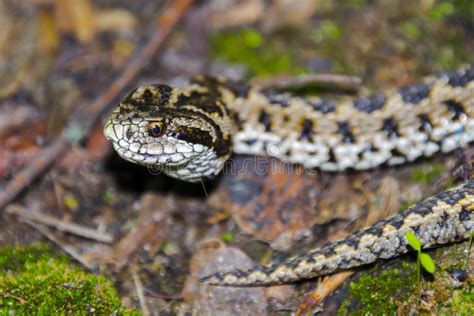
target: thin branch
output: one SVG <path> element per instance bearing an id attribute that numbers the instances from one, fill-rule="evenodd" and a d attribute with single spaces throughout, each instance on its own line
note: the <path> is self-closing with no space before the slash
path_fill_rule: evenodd
<path id="1" fill-rule="evenodd" d="M 318 308 L 322 301 L 332 293 L 344 282 L 355 272 L 352 271 L 343 271 L 324 278 L 323 279 L 314 290 L 310 292 L 310 293 L 300 305 L 296 311 L 295 315 L 303 315 L 312 314 L 319 309 Z"/>
<path id="2" fill-rule="evenodd" d="M 41 224 L 39 224 L 29 220 L 25 220 L 25 222 L 35 229 L 40 233 L 47 238 L 61 249 L 67 254 L 78 262 L 83 266 L 90 271 L 93 271 L 94 266 L 87 262 L 79 252 L 72 247 L 68 245 L 63 244 L 63 242 L 58 239 L 55 235 L 50 232 L 48 228 Z"/>
<path id="3" fill-rule="evenodd" d="M 32 184 L 35 179 L 45 172 L 51 167 L 55 160 L 62 156 L 70 147 L 76 144 L 87 135 L 101 116 L 107 109 L 109 105 L 130 82 L 136 77 L 139 72 L 150 60 L 156 52 L 163 44 L 166 39 L 190 6 L 193 0 L 177 0 L 170 3 L 156 18 L 157 23 L 156 30 L 149 41 L 144 47 L 140 47 L 130 62 L 125 68 L 121 75 L 111 85 L 108 89 L 89 105 L 85 107 L 80 107 L 79 111 L 71 115 L 73 119 L 63 131 L 59 137 L 46 148 L 33 158 L 29 165 L 20 171 L 13 180 L 8 183 L 5 190 L 0 195 L 0 211 L 21 193 L 25 189 Z"/>
<path id="4" fill-rule="evenodd" d="M 134 283 L 137 295 L 140 305 L 141 311 L 143 315 L 147 316 L 151 314 L 146 304 L 146 300 L 145 298 L 143 285 L 140 278 L 138 274 L 138 270 L 137 266 L 133 264 L 130 269 Z"/>
<path id="5" fill-rule="evenodd" d="M 17 215 L 24 219 L 42 224 L 53 227 L 58 230 L 62 231 L 104 243 L 113 243 L 113 236 L 109 234 L 105 233 L 98 232 L 97 230 L 89 228 L 76 224 L 70 222 L 66 222 L 52 216 L 43 213 L 38 211 L 32 212 L 18 205 L 10 205 L 5 212 Z"/>

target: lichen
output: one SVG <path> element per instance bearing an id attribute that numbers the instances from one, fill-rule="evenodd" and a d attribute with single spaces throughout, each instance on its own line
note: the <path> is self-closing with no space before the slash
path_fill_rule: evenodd
<path id="1" fill-rule="evenodd" d="M 119 297 L 111 282 L 100 276 L 84 272 L 80 268 L 70 264 L 65 256 L 53 256 L 48 246 L 43 244 L 33 246 L 25 246 L 21 245 L 0 247 L 0 315 L 9 315 L 13 314 L 24 315 L 45 315 L 53 313 L 58 314 L 110 314 L 117 313 L 138 314 L 137 312 L 123 308 Z"/>

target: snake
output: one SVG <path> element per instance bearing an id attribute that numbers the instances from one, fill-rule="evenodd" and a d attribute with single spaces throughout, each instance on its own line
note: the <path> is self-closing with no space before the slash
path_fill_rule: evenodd
<path id="1" fill-rule="evenodd" d="M 470 146 L 474 143 L 474 66 L 470 65 L 456 70 L 441 72 L 400 88 L 354 97 L 343 97 L 336 99 L 314 96 L 298 96 L 220 77 L 196 76 L 181 88 L 163 84 L 146 84 L 132 90 L 111 113 L 104 126 L 104 136 L 111 141 L 117 154 L 125 160 L 148 167 L 158 168 L 170 177 L 189 182 L 196 182 L 212 178 L 220 173 L 233 153 L 274 157 L 286 162 L 333 173 L 348 170 L 366 170 L 409 163 L 418 159 Z M 466 239 L 474 229 L 474 180 L 467 180 L 464 184 L 434 196 L 368 228 L 357 232 L 344 239 L 281 262 L 204 277 L 202 281 L 212 285 L 249 286 L 288 283 L 319 276 L 371 263 L 379 259 L 390 259 L 410 250 L 404 234 L 410 230 L 418 237 L 425 249 Z"/>

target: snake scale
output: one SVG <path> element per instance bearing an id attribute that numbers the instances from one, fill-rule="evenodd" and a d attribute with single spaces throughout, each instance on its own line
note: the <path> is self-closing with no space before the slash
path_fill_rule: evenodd
<path id="1" fill-rule="evenodd" d="M 364 170 L 386 165 L 397 165 L 410 162 L 420 157 L 429 157 L 438 152 L 448 152 L 471 145 L 474 141 L 474 65 L 453 71 L 444 72 L 399 89 L 355 98 L 347 98 L 336 101 L 317 97 L 300 97 L 266 91 L 242 83 L 220 78 L 198 76 L 182 89 L 162 84 L 140 86 L 131 92 L 112 113 L 104 126 L 104 134 L 112 143 L 119 156 L 129 161 L 147 166 L 158 167 L 169 176 L 191 182 L 213 177 L 219 173 L 232 153 L 272 156 L 287 162 L 301 164 L 305 167 L 331 171 L 342 171 L 347 169 Z M 468 180 L 465 184 L 432 197 L 392 217 L 377 223 L 342 240 L 283 262 L 265 266 L 258 266 L 246 271 L 232 271 L 207 277 L 202 280 L 211 284 L 239 286 L 277 284 L 305 279 L 373 262 L 380 258 L 386 259 L 405 253 L 408 249 L 404 234 L 408 230 L 414 231 L 426 248 L 466 239 L 474 228 L 474 181 Z"/>

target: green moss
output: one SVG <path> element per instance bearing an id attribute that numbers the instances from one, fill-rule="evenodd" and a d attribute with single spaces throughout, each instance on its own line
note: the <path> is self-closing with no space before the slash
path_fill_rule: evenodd
<path id="1" fill-rule="evenodd" d="M 434 59 L 439 67 L 445 69 L 450 69 L 458 67 L 460 64 L 472 62 L 472 58 L 471 54 L 464 44 L 464 39 L 459 35 L 459 31 L 453 29 L 449 29 L 444 30 L 442 38 L 438 38 L 436 42 L 437 48 L 433 55 Z"/>
<path id="2" fill-rule="evenodd" d="M 469 255 L 471 252 L 473 244 L 474 238 L 474 229 L 471 229 L 471 230 L 468 242 L 468 247 L 466 255 L 466 259 L 465 266 L 467 267 L 469 263 Z"/>
<path id="3" fill-rule="evenodd" d="M 227 244 L 229 244 L 233 242 L 234 241 L 234 237 L 232 233 L 228 232 L 227 232 L 222 235 L 222 240 Z"/>
<path id="4" fill-rule="evenodd" d="M 412 181 L 414 181 L 427 184 L 431 184 L 443 174 L 445 170 L 443 165 L 441 164 L 434 163 L 424 168 L 420 168 L 415 170 L 411 175 L 411 176 Z"/>
<path id="5" fill-rule="evenodd" d="M 367 1 L 365 0 L 349 0 L 345 1 L 345 3 L 348 7 L 360 8 L 364 8 L 363 7 L 367 6 Z"/>
<path id="6" fill-rule="evenodd" d="M 325 70 L 329 66 L 332 73 L 366 75 L 368 80 L 373 70 L 366 65 L 384 64 L 388 60 L 400 60 L 402 64 L 408 61 L 419 65 L 417 70 L 420 76 L 432 71 L 454 69 L 465 63 L 473 63 L 472 54 L 466 40 L 469 34 L 466 26 L 474 17 L 474 8 L 469 1 L 462 0 L 429 2 L 422 5 L 409 2 L 402 6 L 393 1 L 383 1 L 377 5 L 369 6 L 366 1 L 352 0 L 335 4 L 328 1 L 318 1 L 318 7 L 326 7 L 322 12 L 318 10 L 315 17 L 296 29 L 283 29 L 272 32 L 262 32 L 255 28 L 250 27 L 238 30 L 217 31 L 210 35 L 213 58 L 246 66 L 248 70 L 247 76 L 269 76 L 275 74 L 297 74 Z M 378 16 L 376 29 L 370 22 L 372 16 Z"/>
<path id="7" fill-rule="evenodd" d="M 408 39 L 412 40 L 416 40 L 420 38 L 422 34 L 422 32 L 418 26 L 412 21 L 407 21 L 405 22 L 400 24 L 400 26 L 399 26 L 401 31 Z"/>
<path id="8" fill-rule="evenodd" d="M 449 271 L 451 269 L 455 268 L 464 269 L 466 262 L 466 253 L 468 249 L 468 242 L 464 242 L 459 244 L 453 244 L 448 247 L 444 247 L 433 251 L 436 255 L 436 261 L 439 265 L 441 270 L 445 271 Z"/>
<path id="9" fill-rule="evenodd" d="M 472 315 L 474 311 L 474 291 L 473 286 L 469 284 L 464 288 L 457 290 L 453 291 L 450 299 L 439 305 L 433 313 L 440 315 Z"/>
<path id="10" fill-rule="evenodd" d="M 472 54 L 468 46 L 466 46 L 466 29 L 461 26 L 474 19 L 474 7 L 470 1 L 458 0 L 459 1 L 440 2 L 434 5 L 430 11 L 424 16 L 424 20 L 428 28 L 422 33 L 439 34 L 435 37 L 430 37 L 424 40 L 431 40 L 431 45 L 425 45 L 432 50 L 433 59 L 440 69 L 453 69 L 464 63 L 472 63 Z"/>
<path id="11" fill-rule="evenodd" d="M 455 12 L 455 7 L 453 3 L 449 2 L 441 2 L 436 4 L 435 4 L 428 13 L 427 17 L 433 21 L 440 21 L 444 19 Z"/>
<path id="12" fill-rule="evenodd" d="M 428 288 L 436 294 L 434 300 L 437 303 L 432 310 L 433 314 L 440 315 L 472 315 L 474 310 L 474 295 L 473 280 L 471 276 L 461 288 L 453 288 L 450 273 L 454 269 L 466 269 L 465 264 L 467 250 L 469 246 L 469 241 L 464 243 L 454 244 L 448 247 L 443 247 L 432 251 L 439 268 L 435 274 L 434 281 L 428 284 Z"/>
<path id="13" fill-rule="evenodd" d="M 28 247 L 18 247 L 8 246 L 0 248 L 0 275 L 4 275 L 8 272 L 15 272 L 19 273 L 24 271 L 28 265 L 34 264 L 37 260 L 46 260 L 51 257 L 50 248 L 45 244 L 37 244 L 39 245 Z"/>
<path id="14" fill-rule="evenodd" d="M 403 263 L 400 269 L 396 268 L 380 272 L 376 275 L 363 275 L 356 281 L 349 284 L 349 295 L 340 307 L 338 311 L 338 315 L 345 315 L 349 313 L 352 315 L 386 315 L 395 314 L 397 310 L 396 301 L 403 301 L 409 297 L 417 288 L 416 273 L 416 265 L 413 264 Z"/>
<path id="15" fill-rule="evenodd" d="M 13 313 L 21 315 L 26 314 L 45 315 L 53 313 L 60 314 L 110 314 L 124 311 L 119 297 L 111 282 L 107 281 L 104 277 L 86 273 L 78 268 L 69 264 L 66 257 L 51 257 L 51 253 L 47 245 L 29 246 L 18 246 L 0 247 L 0 308 L 0 315 L 9 315 Z"/>
<path id="16" fill-rule="evenodd" d="M 451 3 L 453 4 L 454 8 L 454 15 L 461 16 L 465 17 L 467 20 L 471 20 L 471 22 L 474 18 L 474 5 L 472 5 L 472 1 L 467 0 L 452 0 Z"/>
<path id="17" fill-rule="evenodd" d="M 258 30 L 251 28 L 241 30 L 216 32 L 210 35 L 210 41 L 213 48 L 213 57 L 216 59 L 221 59 L 227 62 L 246 65 L 250 71 L 249 75 L 260 76 L 285 73 L 294 74 L 300 74 L 306 71 L 303 67 L 299 66 L 297 62 L 297 51 L 289 40 L 282 41 L 276 36 L 263 36 Z"/>
<path id="18" fill-rule="evenodd" d="M 337 25 L 334 22 L 327 20 L 321 22 L 320 26 L 312 30 L 311 35 L 312 39 L 317 43 L 320 44 L 325 42 L 329 40 L 337 40 L 341 37 L 342 33 L 342 29 Z"/>
<path id="19" fill-rule="evenodd" d="M 103 202 L 107 204 L 111 204 L 112 202 L 115 197 L 115 192 L 111 190 L 106 190 L 102 196 L 102 198 Z"/>
<path id="20" fill-rule="evenodd" d="M 416 263 L 403 261 L 397 264 L 397 268 L 388 269 L 371 275 L 363 275 L 349 285 L 348 295 L 338 310 L 339 315 L 404 315 L 417 311 L 424 315 L 427 305 L 420 299 L 420 295 L 428 295 L 430 303 L 430 314 L 443 315 L 471 315 L 474 310 L 474 292 L 472 278 L 468 279 L 461 288 L 453 287 L 450 271 L 455 268 L 463 269 L 466 250 L 469 242 L 465 242 L 435 249 L 429 252 L 436 262 L 437 269 L 432 277 L 424 278 L 421 289 L 417 285 Z M 379 271 L 381 269 L 373 269 Z"/>

